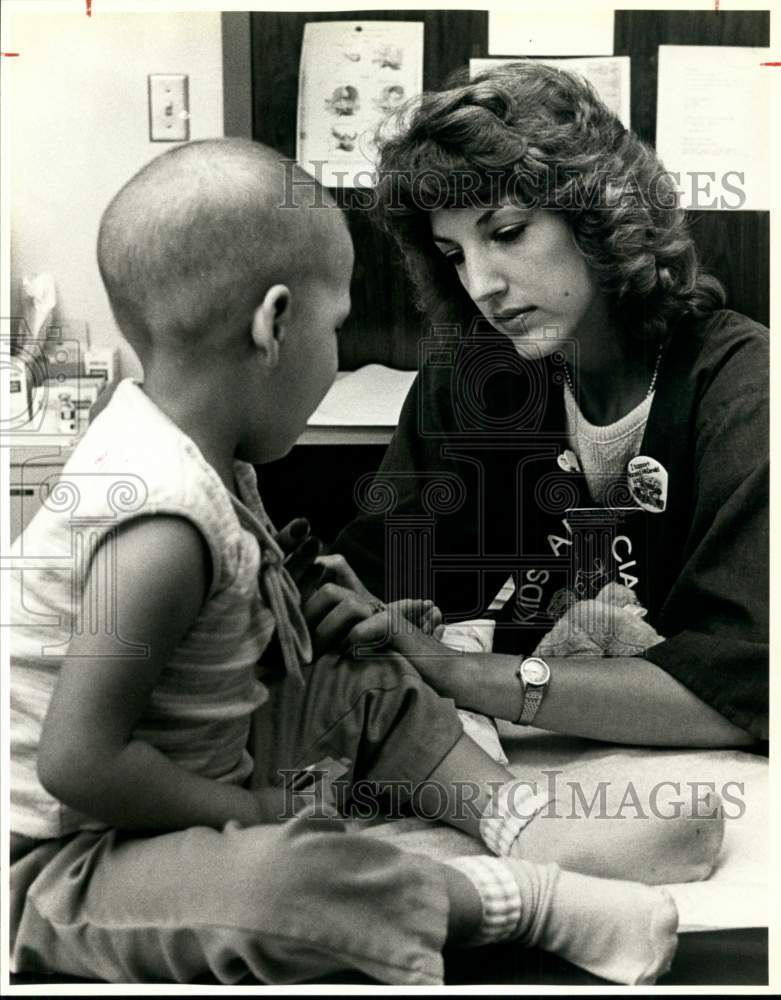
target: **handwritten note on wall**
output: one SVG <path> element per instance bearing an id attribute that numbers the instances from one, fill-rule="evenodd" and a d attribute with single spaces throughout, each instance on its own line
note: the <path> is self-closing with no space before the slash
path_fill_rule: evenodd
<path id="1" fill-rule="evenodd" d="M 770 57 L 766 48 L 711 46 L 659 46 L 657 120 L 657 151 L 668 169 L 677 175 L 682 207 L 695 210 L 769 209 L 769 89 L 768 70 L 759 65 Z"/>

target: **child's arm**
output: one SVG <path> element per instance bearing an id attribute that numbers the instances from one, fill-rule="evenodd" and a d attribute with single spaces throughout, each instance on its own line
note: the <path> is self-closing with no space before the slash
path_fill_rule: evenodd
<path id="1" fill-rule="evenodd" d="M 125 828 L 183 829 L 197 824 L 219 828 L 232 818 L 246 825 L 273 819 L 282 809 L 282 793 L 258 793 L 197 776 L 180 768 L 155 748 L 131 737 L 165 662 L 195 621 L 208 589 L 210 562 L 206 545 L 196 528 L 183 518 L 154 516 L 137 520 L 119 530 L 117 541 L 115 594 L 98 593 L 101 602 L 114 598 L 116 630 L 123 641 L 147 646 L 146 656 L 126 655 L 113 637 L 91 634 L 86 613 L 84 633 L 72 639 L 45 722 L 39 750 L 38 771 L 42 784 L 52 795 L 74 808 L 109 825 Z M 95 568 L 101 552 L 97 553 L 84 595 L 95 594 L 99 585 Z M 279 803 L 263 799 L 263 794 L 279 798 Z"/>

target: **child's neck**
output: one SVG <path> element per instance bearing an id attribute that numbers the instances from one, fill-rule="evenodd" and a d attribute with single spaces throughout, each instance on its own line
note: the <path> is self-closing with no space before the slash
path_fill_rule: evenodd
<path id="1" fill-rule="evenodd" d="M 183 368 L 161 364 L 153 364 L 145 372 L 143 391 L 198 447 L 205 459 L 215 470 L 228 491 L 236 495 L 237 490 L 234 473 L 234 460 L 240 432 L 235 422 L 230 394 L 217 392 L 214 372 L 184 372 Z"/>

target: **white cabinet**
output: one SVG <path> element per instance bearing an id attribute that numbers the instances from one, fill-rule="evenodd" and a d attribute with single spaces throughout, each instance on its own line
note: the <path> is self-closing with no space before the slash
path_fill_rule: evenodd
<path id="1" fill-rule="evenodd" d="M 10 537 L 11 543 L 24 530 L 39 508 L 43 499 L 60 476 L 71 449 L 60 445 L 48 447 L 44 445 L 11 447 L 10 458 Z"/>

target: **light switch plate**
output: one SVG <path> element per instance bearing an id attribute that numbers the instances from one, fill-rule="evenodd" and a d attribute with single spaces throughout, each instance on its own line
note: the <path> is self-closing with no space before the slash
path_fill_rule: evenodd
<path id="1" fill-rule="evenodd" d="M 189 140 L 189 112 L 188 77 L 184 74 L 149 74 L 148 81 L 150 142 L 177 142 Z"/>

